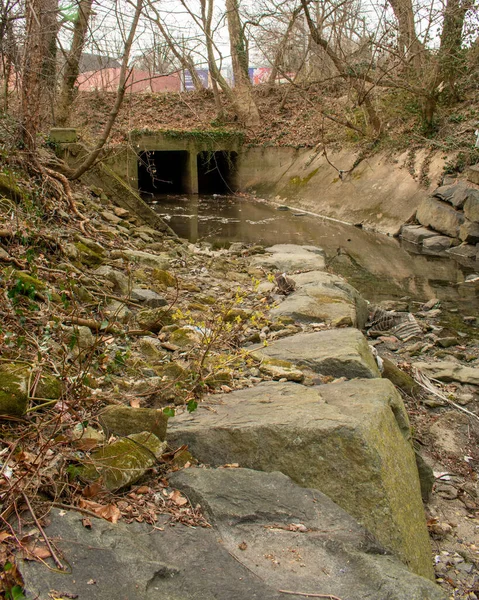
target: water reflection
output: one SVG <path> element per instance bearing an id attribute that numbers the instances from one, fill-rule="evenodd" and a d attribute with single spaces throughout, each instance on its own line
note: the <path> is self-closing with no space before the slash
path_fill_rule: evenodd
<path id="1" fill-rule="evenodd" d="M 457 305 L 464 314 L 476 314 L 479 307 L 479 287 L 477 283 L 465 283 L 465 278 L 473 269 L 459 265 L 453 259 L 409 254 L 396 239 L 362 230 L 352 226 L 293 210 L 282 211 L 263 202 L 233 196 L 211 197 L 186 196 L 162 197 L 154 197 L 151 204 L 179 236 L 188 239 L 192 242 L 207 241 L 221 246 L 236 241 L 266 245 L 281 243 L 308 244 L 320 246 L 325 250 L 331 270 L 343 275 L 371 301 L 409 296 L 421 301 L 436 297 L 450 307 Z"/>

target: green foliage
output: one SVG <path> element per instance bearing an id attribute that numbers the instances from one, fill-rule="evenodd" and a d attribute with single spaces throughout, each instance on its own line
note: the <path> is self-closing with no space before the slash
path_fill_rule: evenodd
<path id="1" fill-rule="evenodd" d="M 469 166 L 475 164 L 479 161 L 479 148 L 473 147 L 467 150 L 461 151 L 457 154 L 455 158 L 445 163 L 443 170 L 445 174 L 452 174 L 461 173 Z"/>
<path id="2" fill-rule="evenodd" d="M 163 409 L 163 414 L 164 414 L 169 417 L 175 417 L 175 409 L 171 407 L 167 407 Z"/>
<path id="3" fill-rule="evenodd" d="M 187 411 L 190 413 L 194 412 L 197 408 L 198 407 L 198 403 L 194 400 L 189 400 L 187 404 Z"/>
<path id="4" fill-rule="evenodd" d="M 34 301 L 36 294 L 37 290 L 33 284 L 27 281 L 24 281 L 20 279 L 16 279 L 15 283 L 9 289 L 7 292 L 7 296 L 12 300 L 12 304 L 15 305 L 19 302 L 21 297 L 27 298 Z"/>

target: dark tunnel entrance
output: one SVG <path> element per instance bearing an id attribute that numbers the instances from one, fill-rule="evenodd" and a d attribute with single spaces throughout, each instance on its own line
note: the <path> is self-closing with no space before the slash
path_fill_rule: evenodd
<path id="1" fill-rule="evenodd" d="M 223 195 L 230 194 L 235 191 L 236 185 L 236 170 L 237 152 L 232 152 L 222 151 L 208 152 L 204 151 L 199 153 L 197 157 L 198 183 L 198 191 L 202 194 L 218 194 Z"/>
<path id="2" fill-rule="evenodd" d="M 139 191 L 154 194 L 180 194 L 188 192 L 189 175 L 188 170 L 188 151 L 146 151 L 140 153 L 138 164 L 138 185 Z"/>

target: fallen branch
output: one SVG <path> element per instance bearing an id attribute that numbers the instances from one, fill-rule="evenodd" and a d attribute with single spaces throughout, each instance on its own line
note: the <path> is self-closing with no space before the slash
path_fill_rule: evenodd
<path id="1" fill-rule="evenodd" d="M 277 590 L 281 593 L 292 595 L 296 595 L 308 597 L 321 598 L 331 600 L 341 600 L 340 598 L 334 595 L 330 594 L 307 593 L 291 591 L 283 590 Z"/>
<path id="2" fill-rule="evenodd" d="M 460 405 L 453 401 L 445 395 L 436 389 L 432 382 L 437 381 L 437 383 L 442 383 L 437 380 L 433 379 L 429 378 L 425 375 L 416 369 L 415 368 L 414 380 L 425 390 L 451 405 L 457 409 L 474 418 L 479 420 L 479 416 Z"/>
<path id="3" fill-rule="evenodd" d="M 37 518 L 35 514 L 28 498 L 26 494 L 22 491 L 22 495 L 24 499 L 36 525 L 41 534 L 54 561 L 57 566 L 61 571 L 65 571 L 65 567 L 57 556 L 46 534 Z"/>

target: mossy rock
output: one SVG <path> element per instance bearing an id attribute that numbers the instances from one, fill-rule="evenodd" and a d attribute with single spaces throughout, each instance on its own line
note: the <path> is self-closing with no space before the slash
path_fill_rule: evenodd
<path id="1" fill-rule="evenodd" d="M 20 201 L 26 198 L 26 195 L 17 184 L 15 176 L 12 174 L 4 173 L 0 173 L 0 194 L 15 201 Z"/>
<path id="2" fill-rule="evenodd" d="M 208 306 L 199 302 L 192 302 L 187 305 L 188 310 L 193 311 L 202 312 L 206 312 L 209 308 Z"/>
<path id="3" fill-rule="evenodd" d="M 183 349 L 186 348 L 190 348 L 197 345 L 201 343 L 202 337 L 201 333 L 195 331 L 195 330 L 185 327 L 181 327 L 170 334 L 170 342 Z"/>
<path id="4" fill-rule="evenodd" d="M 205 378 L 205 383 L 209 386 L 213 388 L 218 388 L 224 385 L 230 386 L 233 380 L 231 372 L 229 370 L 223 369 L 224 370 L 219 370 L 213 373 Z"/>
<path id="5" fill-rule="evenodd" d="M 413 378 L 399 368 L 390 360 L 386 358 L 383 358 L 383 366 L 382 377 L 389 380 L 397 387 L 410 396 L 417 396 L 422 392 L 421 388 Z"/>
<path id="6" fill-rule="evenodd" d="M 81 242 L 77 242 L 74 244 L 79 253 L 79 261 L 83 264 L 90 266 L 97 266 L 102 264 L 104 260 L 102 254 L 90 248 Z"/>
<path id="7" fill-rule="evenodd" d="M 209 295 L 205 295 L 201 294 L 203 295 L 199 295 L 197 299 L 200 303 L 208 305 L 212 305 L 216 304 L 217 300 L 217 298 L 213 296 Z"/>
<path id="8" fill-rule="evenodd" d="M 136 316 L 136 320 L 140 328 L 157 334 L 162 328 L 164 326 L 172 323 L 172 319 L 171 310 L 163 308 L 157 308 L 153 309 L 145 309 L 138 312 Z"/>
<path id="9" fill-rule="evenodd" d="M 8 364 L 0 366 L 0 415 L 15 416 L 22 416 L 26 412 L 28 405 L 28 377 L 25 377 L 25 373 L 24 368 L 19 368 L 13 364 Z"/>
<path id="10" fill-rule="evenodd" d="M 225 317 L 225 322 L 233 322 L 238 321 L 243 322 L 249 320 L 253 312 L 253 311 L 249 309 L 233 308 L 229 310 Z"/>
<path id="11" fill-rule="evenodd" d="M 81 479 L 90 482 L 101 480 L 102 484 L 110 491 L 116 491 L 134 483 L 143 476 L 148 469 L 154 466 L 166 448 L 166 442 L 161 442 L 152 432 L 141 432 L 118 440 L 91 454 L 89 463 L 82 468 L 79 475 Z"/>
<path id="12" fill-rule="evenodd" d="M 122 406 L 112 405 L 104 409 L 100 415 L 100 422 L 107 435 L 114 434 L 127 436 L 125 435 L 140 433 L 146 431 L 153 433 L 159 440 L 164 441 L 166 436 L 168 417 L 160 410 L 144 408 L 134 408 L 127 406 Z"/>
<path id="13" fill-rule="evenodd" d="M 0 415 L 21 416 L 25 413 L 28 407 L 29 391 L 29 383 L 32 378 L 29 367 L 22 364 L 8 363 L 0 366 Z M 41 374 L 36 387 L 35 397 L 41 400 L 55 400 L 61 398 L 62 390 L 61 382 L 53 376 L 48 374 Z"/>
<path id="14" fill-rule="evenodd" d="M 285 379 L 289 381 L 300 382 L 304 381 L 305 375 L 301 370 L 288 361 L 274 358 L 265 358 L 259 367 L 260 371 L 276 380 Z"/>
<path id="15" fill-rule="evenodd" d="M 155 282 L 163 286 L 168 287 L 176 287 L 176 278 L 168 271 L 160 269 L 153 269 L 151 276 Z"/>

